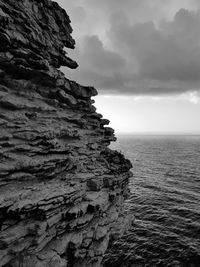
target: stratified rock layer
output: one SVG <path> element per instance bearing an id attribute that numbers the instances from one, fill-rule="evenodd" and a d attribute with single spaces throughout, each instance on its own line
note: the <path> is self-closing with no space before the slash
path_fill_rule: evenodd
<path id="1" fill-rule="evenodd" d="M 128 194 L 128 183 L 131 165 L 121 154 L 108 148 L 111 141 L 115 141 L 113 130 L 104 126 L 110 122 L 96 112 L 91 97 L 96 95 L 97 91 L 92 87 L 85 87 L 67 79 L 58 69 L 61 65 L 76 69 L 77 63 L 65 55 L 64 47 L 73 48 L 75 43 L 71 36 L 70 20 L 64 10 L 59 7 L 57 3 L 46 0 L 0 0 L 0 266 L 14 267 L 73 266 L 99 266 L 110 239 L 121 234 L 130 223 L 130 219 L 124 215 L 123 206 L 124 200 Z"/>

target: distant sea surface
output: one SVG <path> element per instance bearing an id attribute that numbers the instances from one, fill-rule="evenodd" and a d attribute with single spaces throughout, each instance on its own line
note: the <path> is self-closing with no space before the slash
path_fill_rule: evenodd
<path id="1" fill-rule="evenodd" d="M 133 176 L 130 180 L 130 188 L 131 192 L 130 197 L 126 202 L 126 209 L 136 217 L 130 230 L 119 240 L 115 241 L 113 245 L 108 250 L 103 263 L 103 267 L 154 267 L 158 266 L 169 267 L 200 267 L 200 136 L 121 136 L 116 143 L 111 145 L 111 148 L 122 151 L 131 161 L 133 165 Z"/>

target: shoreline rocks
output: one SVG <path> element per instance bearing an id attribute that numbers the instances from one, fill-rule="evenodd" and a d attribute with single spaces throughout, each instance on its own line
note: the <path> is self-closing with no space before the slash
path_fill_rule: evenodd
<path id="1" fill-rule="evenodd" d="M 67 56 L 64 47 L 74 49 L 75 42 L 71 36 L 72 29 L 68 15 L 57 3 L 47 0 L 6 0 L 0 0 L 0 266 L 11 267 L 75 266 L 99 266 L 111 238 L 116 236 L 117 232 L 123 233 L 130 223 L 129 217 L 124 214 L 123 204 L 129 193 L 128 184 L 130 175 L 131 163 L 121 154 L 108 148 L 110 142 L 116 140 L 113 129 L 104 126 L 110 122 L 97 113 L 91 97 L 97 95 L 96 88 L 82 86 L 73 81 L 68 80 L 58 68 L 63 65 L 72 68 L 77 68 L 78 64 Z M 120 223 L 121 228 L 117 227 Z"/>

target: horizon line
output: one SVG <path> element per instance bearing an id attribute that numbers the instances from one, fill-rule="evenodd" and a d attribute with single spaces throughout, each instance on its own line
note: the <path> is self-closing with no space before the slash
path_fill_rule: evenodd
<path id="1" fill-rule="evenodd" d="M 115 132 L 115 135 L 130 135 L 128 136 L 133 135 L 147 135 L 145 136 L 150 135 L 172 135 L 187 136 L 200 136 L 200 133 L 186 132 Z"/>

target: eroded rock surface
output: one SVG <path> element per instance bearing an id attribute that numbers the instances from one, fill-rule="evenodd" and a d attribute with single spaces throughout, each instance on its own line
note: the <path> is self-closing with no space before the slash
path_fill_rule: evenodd
<path id="1" fill-rule="evenodd" d="M 132 164 L 119 153 L 108 148 L 111 141 L 115 141 L 114 132 L 111 128 L 105 127 L 109 122 L 96 112 L 91 97 L 98 93 L 93 87 L 85 87 L 67 79 L 62 72 L 57 69 L 61 66 L 66 66 L 70 68 L 76 68 L 78 64 L 67 56 L 64 48 L 74 48 L 75 42 L 70 35 L 72 31 L 69 18 L 64 10 L 55 3 L 48 0 L 0 0 L 0 266 L 14 267 L 18 266 L 31 267 L 99 266 L 110 239 L 119 235 L 130 225 L 130 218 L 124 214 L 123 203 L 128 194 L 128 180 L 131 174 L 130 169 Z"/>

